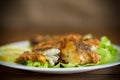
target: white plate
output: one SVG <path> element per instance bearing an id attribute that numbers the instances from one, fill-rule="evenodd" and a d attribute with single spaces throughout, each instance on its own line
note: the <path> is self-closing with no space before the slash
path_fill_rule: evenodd
<path id="1" fill-rule="evenodd" d="M 13 68 L 26 70 L 38 72 L 49 73 L 60 74 L 77 73 L 89 71 L 99 69 L 110 67 L 117 65 L 119 65 L 120 64 L 119 60 L 120 62 L 120 46 L 115 45 L 115 46 L 118 50 L 119 61 L 115 63 L 109 64 L 100 65 L 94 66 L 81 67 L 73 68 L 44 68 L 30 67 L 18 64 L 5 62 L 1 61 L 0 60 L 0 65 L 1 65 Z M 25 47 L 29 45 L 29 42 L 27 41 L 21 41 L 23 42 L 18 42 L 10 44 L 8 45 L 23 47 Z"/>

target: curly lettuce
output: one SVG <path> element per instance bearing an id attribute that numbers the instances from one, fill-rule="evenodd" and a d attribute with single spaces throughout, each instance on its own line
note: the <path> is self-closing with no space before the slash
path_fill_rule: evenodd
<path id="1" fill-rule="evenodd" d="M 44 63 L 36 61 L 27 60 L 26 62 L 20 63 L 26 65 L 30 67 L 37 67 L 44 68 L 48 68 L 48 63 L 46 62 Z"/>
<path id="2" fill-rule="evenodd" d="M 104 36 L 104 37 L 101 38 L 99 46 L 96 50 L 97 53 L 99 54 L 100 58 L 99 64 L 104 64 L 116 62 L 118 60 L 117 55 L 117 49 L 113 46 L 108 38 Z"/>
<path id="3" fill-rule="evenodd" d="M 60 62 L 55 65 L 51 65 L 47 62 L 44 63 L 36 61 L 27 60 L 26 62 L 19 63 L 25 65 L 26 65 L 30 67 L 34 67 L 45 68 L 65 68 L 78 67 L 79 65 L 78 64 L 74 64 L 70 63 L 68 64 L 62 63 Z"/>

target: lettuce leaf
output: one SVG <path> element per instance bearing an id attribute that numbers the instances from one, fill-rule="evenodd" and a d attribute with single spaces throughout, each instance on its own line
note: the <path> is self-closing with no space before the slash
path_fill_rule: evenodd
<path id="1" fill-rule="evenodd" d="M 34 62 L 30 60 L 29 60 L 27 61 L 26 61 L 25 65 L 33 67 L 39 67 L 44 68 L 48 68 L 48 63 L 46 62 L 44 63 L 36 61 Z"/>
<path id="2" fill-rule="evenodd" d="M 45 63 L 40 62 L 36 61 L 27 60 L 26 62 L 19 63 L 25 65 L 32 67 L 36 67 L 45 68 L 67 68 L 78 67 L 79 65 L 78 64 L 74 64 L 70 63 L 68 64 L 62 63 L 60 62 L 55 65 L 51 65 L 48 63 L 47 62 Z"/>
<path id="3" fill-rule="evenodd" d="M 67 63 L 69 64 L 58 62 L 60 63 L 58 63 L 55 65 L 54 65 L 48 67 L 55 68 L 69 68 L 78 67 L 79 65 L 79 64 Z"/>
<path id="4" fill-rule="evenodd" d="M 61 66 L 65 67 L 63 68 L 67 68 L 78 67 L 79 65 L 79 64 L 67 63 L 69 64 L 61 63 Z"/>
<path id="5" fill-rule="evenodd" d="M 112 45 L 110 41 L 107 37 L 103 36 L 100 41 L 99 47 L 98 47 L 96 51 L 100 56 L 100 60 L 99 64 L 104 64 L 116 62 L 118 60 L 117 55 L 117 49 Z"/>

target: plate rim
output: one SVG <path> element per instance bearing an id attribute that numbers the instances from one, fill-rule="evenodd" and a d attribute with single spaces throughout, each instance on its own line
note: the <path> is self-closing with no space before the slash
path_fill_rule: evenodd
<path id="1" fill-rule="evenodd" d="M 83 66 L 72 68 L 45 68 L 31 67 L 19 64 L 15 63 L 6 62 L 2 61 L 0 61 L 0 65 L 1 65 L 12 68 L 26 70 L 38 72 L 47 73 L 61 74 L 65 74 L 68 73 L 66 74 L 70 73 L 68 74 L 73 73 L 77 73 L 89 71 L 94 70 L 106 68 L 118 65 L 120 65 L 120 62 L 119 61 L 114 63 L 105 64 L 93 66 L 87 66 L 83 67 L 85 66 L 81 67 Z M 29 41 L 27 40 L 23 41 L 20 41 L 7 44 L 5 45 L 11 45 L 22 44 L 20 43 L 24 44 L 23 43 L 27 45 L 29 45 Z M 119 58 L 120 60 L 120 46 L 119 46 L 115 44 L 114 44 L 117 49 L 118 49 Z"/>

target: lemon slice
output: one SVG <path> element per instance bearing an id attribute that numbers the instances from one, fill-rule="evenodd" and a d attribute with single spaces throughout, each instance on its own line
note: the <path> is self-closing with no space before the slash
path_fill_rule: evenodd
<path id="1" fill-rule="evenodd" d="M 29 48 L 27 49 L 28 48 L 24 48 L 13 46 L 2 46 L 4 47 L 0 47 L 0 59 L 1 61 L 10 62 L 15 62 L 16 58 L 20 56 L 19 55 L 23 53 L 23 52 L 27 50 L 28 52 Z"/>

